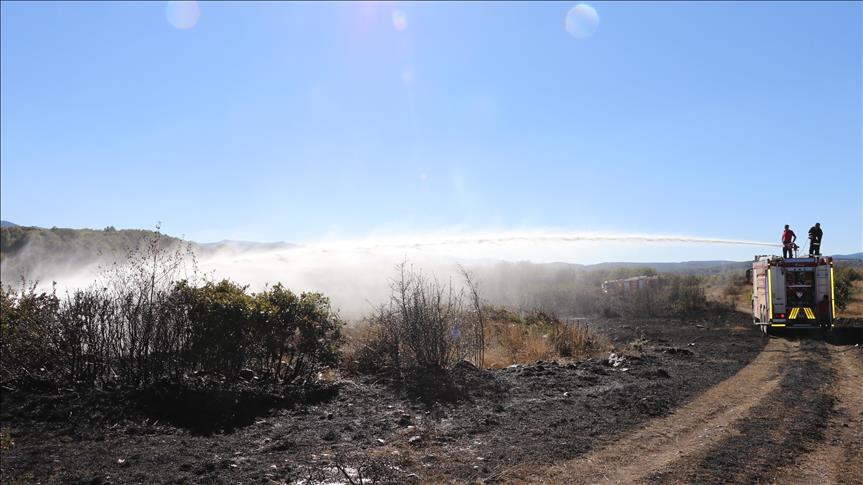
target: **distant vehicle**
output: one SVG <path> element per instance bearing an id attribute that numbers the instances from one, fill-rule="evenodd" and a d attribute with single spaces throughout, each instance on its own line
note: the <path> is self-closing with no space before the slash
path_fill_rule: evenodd
<path id="1" fill-rule="evenodd" d="M 783 258 L 776 256 L 756 256 L 751 269 L 747 271 L 747 278 L 751 280 L 753 286 L 752 297 L 753 322 L 765 333 L 774 328 L 821 329 L 828 331 L 832 328 L 836 315 L 835 305 L 833 261 L 831 257 L 815 257 Z"/>
<path id="2" fill-rule="evenodd" d="M 660 281 L 658 276 L 654 275 L 655 276 L 640 276 L 621 279 L 610 280 L 602 282 L 602 289 L 604 293 L 615 294 L 633 292 L 646 288 L 659 286 Z"/>

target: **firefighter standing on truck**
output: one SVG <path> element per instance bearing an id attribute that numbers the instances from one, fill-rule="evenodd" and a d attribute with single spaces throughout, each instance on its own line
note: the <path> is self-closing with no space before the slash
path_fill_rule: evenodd
<path id="1" fill-rule="evenodd" d="M 816 223 L 813 227 L 809 229 L 808 235 L 809 235 L 810 242 L 809 255 L 820 255 L 820 251 L 821 241 L 823 233 L 820 227 L 820 223 Z"/>
<path id="2" fill-rule="evenodd" d="M 793 249 L 795 245 L 796 238 L 796 234 L 790 229 L 789 225 L 786 224 L 783 231 L 781 240 L 783 245 L 783 258 L 789 258 L 793 257 Z"/>

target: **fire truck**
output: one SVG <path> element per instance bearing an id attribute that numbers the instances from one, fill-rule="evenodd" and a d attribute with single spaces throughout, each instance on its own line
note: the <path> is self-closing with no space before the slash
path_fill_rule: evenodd
<path id="1" fill-rule="evenodd" d="M 751 279 L 753 287 L 752 298 L 753 322 L 765 333 L 777 328 L 814 329 L 831 330 L 836 317 L 834 285 L 834 270 L 832 258 L 820 256 L 781 258 L 777 256 L 756 256 L 747 277 Z"/>
<path id="2" fill-rule="evenodd" d="M 602 290 L 604 293 L 619 294 L 633 292 L 646 288 L 659 286 L 660 282 L 659 277 L 655 275 L 653 276 L 641 276 L 605 281 L 602 284 Z"/>

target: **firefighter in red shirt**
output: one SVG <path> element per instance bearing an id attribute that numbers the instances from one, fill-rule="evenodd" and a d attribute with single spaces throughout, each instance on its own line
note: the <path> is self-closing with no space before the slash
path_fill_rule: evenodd
<path id="1" fill-rule="evenodd" d="M 782 234 L 783 254 L 783 258 L 789 258 L 793 257 L 793 249 L 795 245 L 796 238 L 796 234 L 790 229 L 789 225 L 785 225 L 784 230 Z"/>

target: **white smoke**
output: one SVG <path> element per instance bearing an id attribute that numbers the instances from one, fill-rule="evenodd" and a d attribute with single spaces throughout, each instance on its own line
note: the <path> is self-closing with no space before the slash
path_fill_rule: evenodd
<path id="1" fill-rule="evenodd" d="M 389 293 L 389 283 L 397 265 L 404 261 L 443 280 L 460 280 L 459 263 L 468 267 L 486 266 L 499 261 L 563 262 L 586 264 L 610 261 L 609 255 L 625 253 L 642 256 L 627 261 L 669 261 L 668 254 L 682 254 L 674 249 L 695 245 L 704 246 L 706 256 L 718 246 L 773 247 L 777 244 L 755 241 L 668 235 L 635 235 L 552 232 L 548 231 L 471 234 L 433 234 L 418 236 L 397 236 L 371 237 L 353 240 L 321 241 L 294 247 L 241 251 L 224 251 L 200 258 L 200 269 L 216 278 L 225 277 L 260 288 L 278 281 L 297 291 L 320 291 L 329 296 L 346 317 L 353 318 L 369 311 L 371 307 L 385 301 Z M 745 249 L 742 253 L 747 260 L 751 257 L 753 249 Z"/>
<path id="2" fill-rule="evenodd" d="M 253 292 L 279 282 L 295 291 L 319 291 L 330 297 L 334 305 L 348 319 L 357 319 L 388 298 L 390 281 L 397 265 L 404 261 L 442 280 L 460 281 L 458 264 L 470 267 L 485 266 L 501 261 L 562 262 L 587 264 L 611 261 L 647 262 L 680 261 L 683 255 L 693 255 L 702 259 L 721 259 L 710 255 L 718 253 L 717 248 L 733 248 L 741 259 L 750 259 L 754 247 L 773 248 L 778 244 L 755 241 L 671 235 L 576 233 L 549 231 L 513 231 L 492 233 L 440 233 L 420 235 L 386 235 L 347 240 L 326 240 L 297 245 L 224 243 L 202 246 L 198 253 L 198 269 L 209 279 L 227 278 L 240 284 L 248 284 Z M 57 281 L 61 289 L 87 286 L 95 280 L 99 267 L 94 263 L 76 265 L 74 260 L 46 267 L 39 264 L 39 278 L 43 284 Z M 34 257 L 25 249 L 19 257 Z"/>

